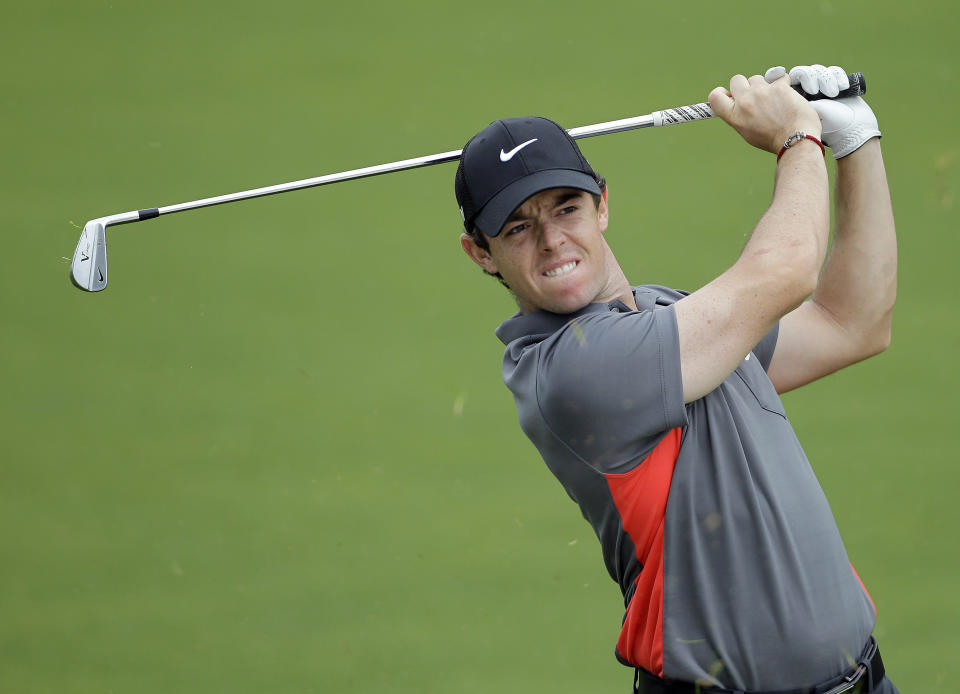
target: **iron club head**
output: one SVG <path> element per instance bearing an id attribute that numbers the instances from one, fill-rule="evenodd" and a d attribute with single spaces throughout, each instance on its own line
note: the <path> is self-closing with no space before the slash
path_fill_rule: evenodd
<path id="1" fill-rule="evenodd" d="M 75 286 L 89 292 L 95 292 L 103 290 L 107 284 L 107 261 L 105 231 L 106 226 L 102 220 L 91 220 L 85 224 L 71 264 L 71 280 Z"/>

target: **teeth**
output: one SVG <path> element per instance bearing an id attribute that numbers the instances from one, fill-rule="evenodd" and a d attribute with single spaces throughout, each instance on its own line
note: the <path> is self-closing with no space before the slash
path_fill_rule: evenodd
<path id="1" fill-rule="evenodd" d="M 564 275 L 573 270 L 577 265 L 576 261 L 572 261 L 556 269 L 545 272 L 544 275 L 548 277 L 556 277 Z"/>

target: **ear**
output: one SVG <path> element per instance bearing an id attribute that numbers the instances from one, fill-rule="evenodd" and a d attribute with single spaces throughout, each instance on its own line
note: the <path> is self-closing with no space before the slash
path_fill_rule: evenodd
<path id="1" fill-rule="evenodd" d="M 604 188 L 601 196 L 601 200 L 597 208 L 599 225 L 601 233 L 605 232 L 609 223 L 608 189 L 609 188 Z"/>
<path id="2" fill-rule="evenodd" d="M 496 264 L 493 259 L 488 250 L 481 248 L 473 239 L 469 234 L 462 233 L 460 238 L 463 249 L 466 253 L 473 261 L 487 272 L 494 275 L 498 272 Z"/>

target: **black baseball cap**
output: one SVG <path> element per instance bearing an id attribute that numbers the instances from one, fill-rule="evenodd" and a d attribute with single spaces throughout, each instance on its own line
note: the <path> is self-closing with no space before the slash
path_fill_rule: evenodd
<path id="1" fill-rule="evenodd" d="M 475 227 L 491 238 L 497 236 L 511 214 L 528 198 L 544 190 L 563 187 L 583 190 L 596 195 L 601 194 L 596 174 L 580 151 L 576 143 L 558 123 L 542 117 L 522 117 L 495 121 L 475 135 L 464 147 L 456 175 L 455 190 L 465 228 L 469 232 Z"/>

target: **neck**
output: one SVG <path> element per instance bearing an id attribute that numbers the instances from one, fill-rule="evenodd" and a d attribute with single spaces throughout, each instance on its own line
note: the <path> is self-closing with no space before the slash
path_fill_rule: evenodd
<path id="1" fill-rule="evenodd" d="M 606 284 L 593 303 L 608 303 L 618 299 L 633 310 L 638 310 L 630 285 L 623 271 L 609 246 L 605 244 L 607 275 L 608 279 Z"/>

